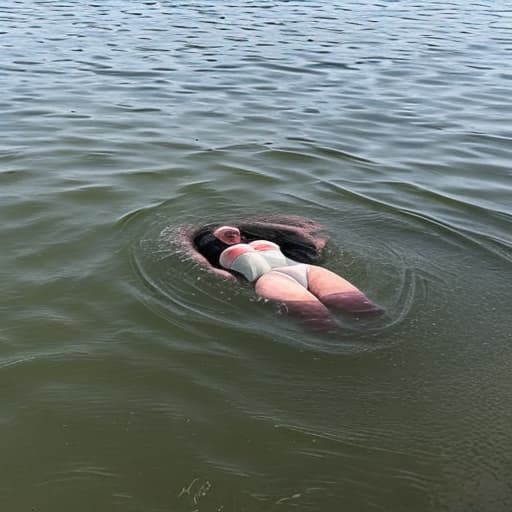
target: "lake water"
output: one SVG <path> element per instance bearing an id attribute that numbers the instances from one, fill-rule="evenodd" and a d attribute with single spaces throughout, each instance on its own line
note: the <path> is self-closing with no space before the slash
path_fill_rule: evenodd
<path id="1" fill-rule="evenodd" d="M 512 8 L 510 2 L 306 1 L 115 2 L 9 1 L 0 6 L 0 316 L 0 510 L 10 511 L 256 512 L 263 511 L 509 512 L 512 508 Z M 387 310 L 383 318 L 349 322 L 336 334 L 309 331 L 256 300 L 249 289 L 220 281 L 189 262 L 172 241 L 181 226 L 262 214 L 304 215 L 323 224 L 332 237 L 324 265 L 350 279 Z"/>

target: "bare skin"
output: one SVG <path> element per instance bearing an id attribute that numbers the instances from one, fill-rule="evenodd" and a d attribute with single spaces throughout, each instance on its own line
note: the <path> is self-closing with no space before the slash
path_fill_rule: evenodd
<path id="1" fill-rule="evenodd" d="M 255 283 L 255 291 L 260 297 L 285 304 L 289 311 L 311 319 L 326 320 L 330 317 L 329 308 L 350 313 L 362 314 L 375 313 L 381 311 L 379 307 L 370 301 L 363 292 L 342 277 L 322 267 L 309 264 L 307 269 L 308 283 L 308 289 L 289 276 L 277 271 L 271 271 L 261 276 Z M 237 227 L 230 226 L 223 226 L 216 229 L 213 234 L 227 245 L 233 245 L 241 243 L 241 234 Z"/>
<path id="2" fill-rule="evenodd" d="M 213 232 L 214 236 L 223 242 L 228 245 L 233 245 L 241 243 L 241 234 L 238 228 L 229 226 L 222 226 L 218 228 Z"/>

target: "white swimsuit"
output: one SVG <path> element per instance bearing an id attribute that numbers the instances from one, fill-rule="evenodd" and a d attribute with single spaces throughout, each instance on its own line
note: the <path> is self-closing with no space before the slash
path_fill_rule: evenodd
<path id="1" fill-rule="evenodd" d="M 306 288 L 308 287 L 307 271 L 308 265 L 297 262 L 286 257 L 281 251 L 279 246 L 272 242 L 264 240 L 258 240 L 247 244 L 241 243 L 229 247 L 222 252 L 220 258 L 220 265 L 226 269 L 235 271 L 243 275 L 248 281 L 253 282 L 259 279 L 262 275 L 272 271 L 286 275 Z"/>

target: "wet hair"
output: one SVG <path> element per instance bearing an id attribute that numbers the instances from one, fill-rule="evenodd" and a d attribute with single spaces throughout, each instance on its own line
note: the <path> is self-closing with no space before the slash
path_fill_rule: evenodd
<path id="1" fill-rule="evenodd" d="M 282 225 L 263 223 L 244 223 L 236 225 L 241 233 L 242 242 L 248 243 L 255 240 L 267 240 L 275 243 L 279 245 L 284 255 L 298 262 L 305 263 L 316 263 L 320 258 L 319 250 L 313 240 L 303 235 L 299 229 L 295 229 Z M 213 233 L 221 224 L 210 224 L 198 229 L 192 236 L 193 243 L 196 248 L 208 261 L 212 265 L 218 268 L 221 268 L 219 261 L 220 256 L 223 250 L 230 246 L 215 237 Z"/>
<path id="2" fill-rule="evenodd" d="M 197 249 L 199 253 L 203 255 L 208 261 L 212 265 L 216 267 L 221 268 L 219 260 L 221 253 L 229 246 L 217 238 L 213 233 L 219 225 L 206 225 L 195 232 L 192 239 L 194 245 Z"/>
<path id="3" fill-rule="evenodd" d="M 239 225 L 238 226 L 244 240 L 248 242 L 260 239 L 271 241 L 279 245 L 283 254 L 289 258 L 301 263 L 316 263 L 320 258 L 319 250 L 311 237 L 306 237 L 298 227 L 296 229 L 282 225 L 258 223 L 248 223 Z"/>

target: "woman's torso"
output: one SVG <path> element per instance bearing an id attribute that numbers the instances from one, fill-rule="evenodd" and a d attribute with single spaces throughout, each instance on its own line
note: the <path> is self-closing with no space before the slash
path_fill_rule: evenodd
<path id="1" fill-rule="evenodd" d="M 220 263 L 223 268 L 237 272 L 243 275 L 248 281 L 253 282 L 257 280 L 262 275 L 272 270 L 283 269 L 291 266 L 304 265 L 286 257 L 281 251 L 277 244 L 264 240 L 256 240 L 248 244 L 242 243 L 231 246 L 224 250 L 221 254 L 220 259 Z"/>

